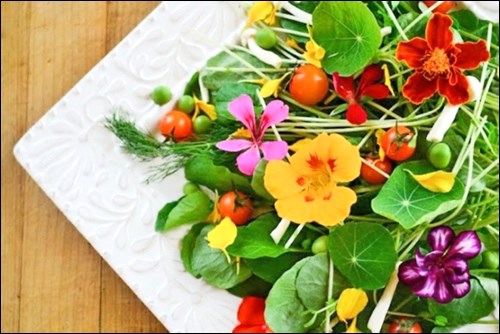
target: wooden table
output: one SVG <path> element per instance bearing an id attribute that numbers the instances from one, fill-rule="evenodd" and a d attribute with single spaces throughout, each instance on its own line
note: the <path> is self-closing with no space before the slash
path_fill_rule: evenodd
<path id="1" fill-rule="evenodd" d="M 1 195 L 1 331 L 7 332 L 166 332 L 165 329 L 68 221 L 14 159 L 12 150 L 15 143 L 37 120 L 149 13 L 157 6 L 158 2 L 1 2 Z"/>

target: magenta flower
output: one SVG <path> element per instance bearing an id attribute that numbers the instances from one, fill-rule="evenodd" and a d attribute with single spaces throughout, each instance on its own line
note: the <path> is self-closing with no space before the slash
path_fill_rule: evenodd
<path id="1" fill-rule="evenodd" d="M 430 230 L 427 241 L 433 250 L 424 256 L 418 249 L 415 258 L 401 264 L 399 268 L 398 275 L 401 282 L 410 287 L 414 294 L 421 297 L 429 298 L 433 298 L 440 303 L 449 303 L 454 298 L 460 298 L 465 296 L 470 290 L 470 275 L 467 261 L 477 256 L 481 250 L 481 242 L 475 231 L 467 231 L 461 232 L 457 237 L 450 227 L 441 226 Z"/>
<path id="2" fill-rule="evenodd" d="M 229 103 L 228 109 L 235 118 L 244 124 L 251 134 L 251 140 L 241 139 L 231 139 L 219 142 L 216 146 L 221 150 L 229 152 L 236 152 L 245 151 L 237 157 L 237 165 L 239 170 L 246 175 L 252 175 L 261 158 L 260 150 L 263 154 L 265 160 L 280 160 L 285 157 L 288 151 L 288 144 L 284 141 L 263 141 L 264 133 L 270 126 L 275 125 L 288 117 L 289 108 L 280 100 L 273 100 L 267 106 L 258 121 L 256 119 L 252 99 L 247 95 L 242 95 Z"/>

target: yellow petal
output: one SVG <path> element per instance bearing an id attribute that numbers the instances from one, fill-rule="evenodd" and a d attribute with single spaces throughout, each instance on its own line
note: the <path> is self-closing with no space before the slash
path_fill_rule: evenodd
<path id="1" fill-rule="evenodd" d="M 305 52 L 305 50 L 299 46 L 296 40 L 289 38 L 286 40 L 286 44 L 296 50 L 300 52 Z"/>
<path id="2" fill-rule="evenodd" d="M 446 193 L 450 191 L 453 187 L 455 180 L 455 175 L 450 172 L 441 171 L 437 171 L 425 174 L 417 175 L 413 174 L 410 170 L 404 170 L 409 173 L 410 173 L 415 180 L 423 187 L 428 190 L 434 192 Z"/>
<path id="3" fill-rule="evenodd" d="M 248 14 L 248 18 L 246 26 L 247 27 L 251 26 L 255 22 L 263 20 L 269 17 L 269 21 L 274 21 L 267 24 L 274 24 L 275 17 L 273 13 L 274 7 L 272 3 L 267 1 L 255 1 L 251 8 L 249 9 Z"/>
<path id="4" fill-rule="evenodd" d="M 290 146 L 289 145 L 289 150 L 296 152 L 301 148 L 306 145 L 311 143 L 312 141 L 313 140 L 309 138 L 306 138 L 299 140 Z"/>
<path id="5" fill-rule="evenodd" d="M 226 217 L 216 226 L 208 233 L 206 238 L 211 248 L 218 249 L 222 251 L 226 256 L 229 263 L 230 261 L 229 255 L 225 249 L 232 244 L 236 238 L 237 234 L 237 228 L 235 224 L 231 220 L 229 217 Z"/>
<path id="6" fill-rule="evenodd" d="M 240 83 L 254 83 L 262 85 L 264 85 L 268 80 L 264 78 L 259 78 L 261 79 L 253 79 L 243 80 L 237 81 Z"/>
<path id="7" fill-rule="evenodd" d="M 204 112 L 212 121 L 217 119 L 217 116 L 216 111 L 214 106 L 204 101 L 199 99 L 194 96 L 195 106 L 195 111 L 193 116 L 193 120 L 199 114 L 200 110 Z"/>
<path id="8" fill-rule="evenodd" d="M 354 319 L 366 306 L 368 302 L 368 298 L 365 292 L 360 289 L 350 288 L 342 291 L 337 304 L 337 315 L 340 320 L 345 322 L 347 320 Z"/>
<path id="9" fill-rule="evenodd" d="M 217 191 L 215 191 L 215 197 L 213 201 L 214 205 L 212 212 L 207 218 L 208 221 L 213 223 L 217 223 L 221 220 L 221 216 L 217 205 L 215 204 L 219 202 L 219 196 Z"/>
<path id="10" fill-rule="evenodd" d="M 357 322 L 357 318 L 355 317 L 348 328 L 347 329 L 345 333 L 361 333 L 361 331 L 357 328 L 356 324 Z"/>
<path id="11" fill-rule="evenodd" d="M 379 157 L 381 161 L 385 160 L 385 152 L 382 147 L 381 140 L 383 136 L 385 133 L 385 131 L 381 129 L 378 129 L 375 133 L 375 135 L 377 139 L 377 144 L 379 147 Z"/>
<path id="12" fill-rule="evenodd" d="M 320 46 L 313 40 L 311 38 L 306 44 L 306 51 L 303 56 L 307 62 L 312 64 L 317 67 L 321 68 L 321 61 L 325 55 L 325 50 Z"/>
<path id="13" fill-rule="evenodd" d="M 393 96 L 395 95 L 395 93 L 391 84 L 390 75 L 389 70 L 387 64 L 383 64 L 381 68 L 383 70 L 384 74 L 384 83 L 388 88 Z"/>
<path id="14" fill-rule="evenodd" d="M 268 80 L 264 83 L 260 91 L 261 96 L 264 98 L 270 97 L 272 95 L 275 97 L 279 96 L 278 95 L 280 86 L 282 82 L 286 77 L 290 73 L 286 73 L 286 74 L 279 78 L 278 79 Z"/>
<path id="15" fill-rule="evenodd" d="M 248 129 L 244 128 L 240 128 L 238 129 L 230 135 L 230 138 L 235 139 L 251 139 L 252 137 L 251 133 Z"/>

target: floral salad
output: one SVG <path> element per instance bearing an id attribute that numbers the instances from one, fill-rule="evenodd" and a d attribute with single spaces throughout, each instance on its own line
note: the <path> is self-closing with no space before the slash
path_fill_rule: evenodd
<path id="1" fill-rule="evenodd" d="M 257 1 L 247 7 L 247 21 L 240 32 L 238 44 L 227 45 L 197 71 L 154 129 L 145 129 L 119 110 L 106 120 L 106 126 L 120 139 L 126 152 L 153 165 L 146 181 L 154 182 L 182 169 L 187 180 L 182 198 L 165 204 L 156 217 L 156 231 L 164 233 L 184 225 L 190 226 L 180 245 L 180 255 L 186 271 L 212 285 L 242 297 L 233 333 L 380 332 L 399 333 L 448 332 L 467 324 L 498 324 L 499 232 L 499 111 L 498 24 L 480 19 L 458 2 L 448 1 L 317 1 L 277 2 Z M 161 107 L 173 98 L 168 86 L 155 87 L 150 98 Z"/>

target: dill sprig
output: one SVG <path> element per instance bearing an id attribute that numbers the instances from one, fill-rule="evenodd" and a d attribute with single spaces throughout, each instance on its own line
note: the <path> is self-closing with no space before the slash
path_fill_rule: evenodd
<path id="1" fill-rule="evenodd" d="M 159 142 L 150 134 L 144 132 L 137 128 L 134 122 L 124 113 L 119 111 L 113 113 L 111 117 L 107 118 L 104 123 L 105 127 L 115 134 L 122 141 L 122 148 L 128 153 L 134 156 L 144 162 L 153 161 L 155 164 L 150 167 L 150 172 L 145 182 L 159 181 L 183 168 L 190 160 L 202 154 L 210 156 L 216 164 L 225 164 L 233 160 L 234 157 L 217 149 L 214 145 L 219 141 L 226 138 L 234 130 L 232 126 L 216 127 L 215 126 L 210 136 L 203 136 L 203 141 L 175 142 L 171 140 L 163 142 Z"/>

